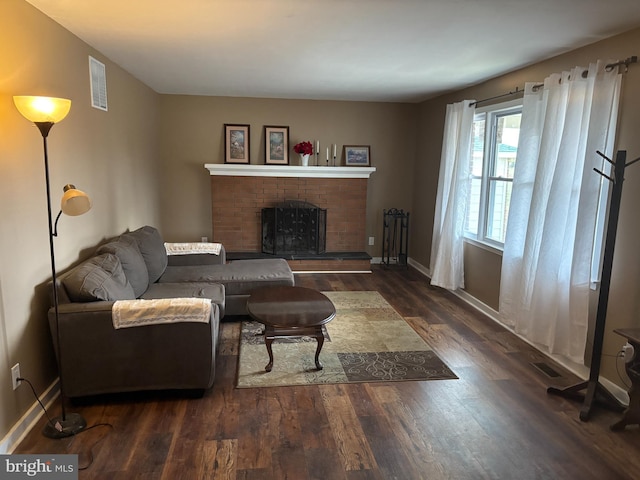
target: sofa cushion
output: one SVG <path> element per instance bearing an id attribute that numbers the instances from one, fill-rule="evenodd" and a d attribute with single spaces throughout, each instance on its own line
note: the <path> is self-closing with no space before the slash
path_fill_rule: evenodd
<path id="1" fill-rule="evenodd" d="M 249 294 L 253 289 L 267 285 L 277 285 L 290 286 L 294 285 L 294 276 L 286 260 L 282 259 L 253 259 L 233 261 L 224 265 L 184 266 L 169 266 L 158 282 L 178 283 L 183 282 L 216 282 L 224 285 L 226 296 Z"/>
<path id="2" fill-rule="evenodd" d="M 196 282 L 186 282 L 184 283 L 155 283 L 150 285 L 148 290 L 143 294 L 142 299 L 186 298 L 207 298 L 219 306 L 219 317 L 222 318 L 225 313 L 225 289 L 223 285 L 218 283 Z"/>
<path id="3" fill-rule="evenodd" d="M 166 249 L 164 245 L 164 241 L 158 230 L 150 226 L 145 226 L 123 235 L 129 237 L 134 238 L 145 262 L 147 267 L 149 278 L 149 283 L 154 283 L 162 276 L 167 266 L 168 261 Z"/>
<path id="4" fill-rule="evenodd" d="M 136 297 L 140 296 L 147 290 L 149 283 L 149 276 L 146 264 L 141 253 L 138 248 L 137 243 L 135 239 L 122 236 L 116 240 L 100 246 L 97 251 L 98 254 L 109 253 L 116 255 L 119 259 L 125 275 L 132 287 Z"/>
<path id="5" fill-rule="evenodd" d="M 62 282 L 71 300 L 75 302 L 88 302 L 102 300 L 110 301 L 132 299 L 136 298 L 133 288 L 127 279 L 117 256 L 109 253 L 105 253 L 91 258 L 75 267 L 64 275 Z"/>

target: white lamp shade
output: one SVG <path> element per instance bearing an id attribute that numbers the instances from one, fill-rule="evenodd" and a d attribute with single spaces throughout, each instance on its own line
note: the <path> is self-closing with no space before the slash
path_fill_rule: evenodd
<path id="1" fill-rule="evenodd" d="M 71 100 L 62 98 L 33 96 L 13 96 L 14 102 L 19 112 L 27 119 L 34 123 L 48 122 L 53 123 L 58 123 L 66 117 L 70 110 L 71 104 Z"/>
<path id="2" fill-rule="evenodd" d="M 61 200 L 61 209 L 64 214 L 71 216 L 75 216 L 82 215 L 91 209 L 91 201 L 89 197 L 85 192 L 78 190 L 72 185 L 68 185 L 64 187 L 64 193 Z"/>

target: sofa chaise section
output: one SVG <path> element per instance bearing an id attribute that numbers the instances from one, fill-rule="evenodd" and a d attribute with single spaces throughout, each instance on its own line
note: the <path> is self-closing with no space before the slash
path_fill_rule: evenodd
<path id="1" fill-rule="evenodd" d="M 199 283 L 219 283 L 225 286 L 225 315 L 247 315 L 246 303 L 252 290 L 265 286 L 294 286 L 294 276 L 286 260 L 278 258 L 266 259 L 238 260 L 223 264 L 197 265 L 188 264 L 188 260 L 169 256 L 169 264 L 158 281 L 159 285 L 170 283 L 192 282 Z M 177 266 L 175 262 L 181 262 Z"/>

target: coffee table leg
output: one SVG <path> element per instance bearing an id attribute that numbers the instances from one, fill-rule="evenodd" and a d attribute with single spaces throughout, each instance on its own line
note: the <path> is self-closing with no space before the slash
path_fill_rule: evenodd
<path id="1" fill-rule="evenodd" d="M 269 372 L 272 370 L 273 364 L 273 356 L 272 347 L 273 337 L 271 337 L 267 335 L 265 335 L 265 343 L 269 357 L 269 362 L 265 368 L 266 371 Z"/>
<path id="2" fill-rule="evenodd" d="M 317 347 L 315 357 L 315 363 L 318 370 L 322 370 L 323 366 L 319 360 L 319 355 L 323 345 L 324 341 L 324 336 L 320 327 L 318 332 L 317 330 L 316 333 Z"/>

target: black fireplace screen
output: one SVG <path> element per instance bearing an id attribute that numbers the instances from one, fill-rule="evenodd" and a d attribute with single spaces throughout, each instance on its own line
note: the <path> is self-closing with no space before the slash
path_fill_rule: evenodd
<path id="1" fill-rule="evenodd" d="M 322 209 L 308 202 L 296 201 L 286 201 L 273 208 L 262 208 L 262 252 L 275 255 L 284 254 L 316 254 L 325 253 L 326 247 L 326 209 Z"/>

